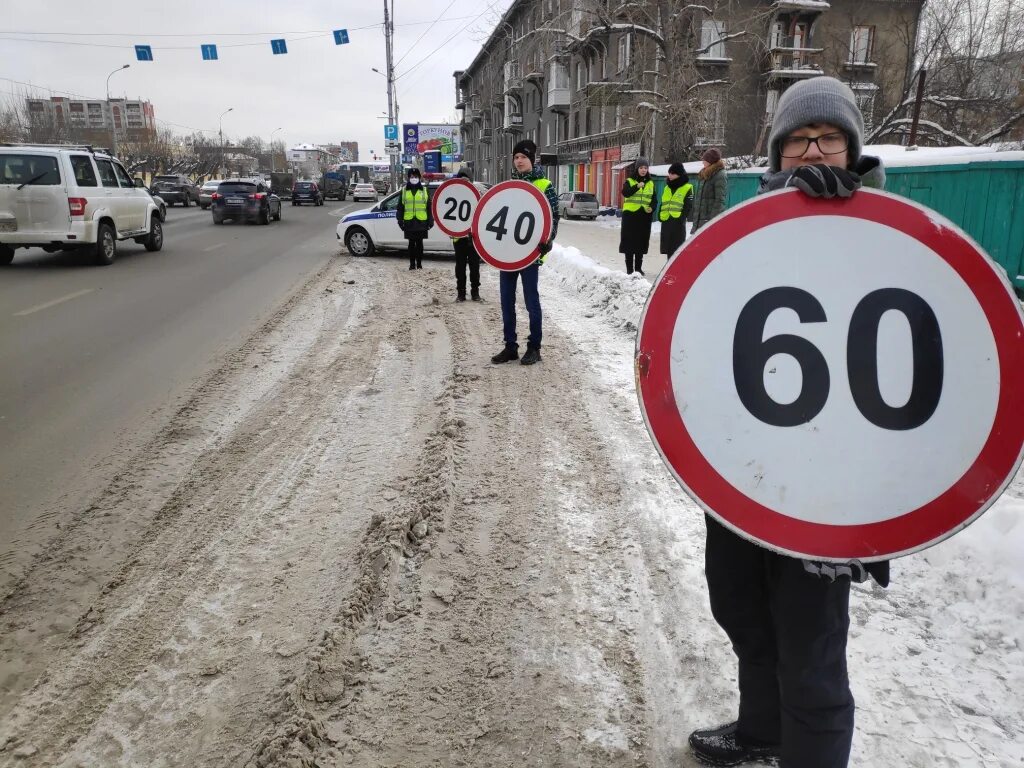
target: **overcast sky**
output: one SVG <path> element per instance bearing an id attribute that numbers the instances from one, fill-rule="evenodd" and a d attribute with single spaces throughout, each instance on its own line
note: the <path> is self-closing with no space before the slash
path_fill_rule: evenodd
<path id="1" fill-rule="evenodd" d="M 385 72 L 385 45 L 382 26 L 384 0 L 153 0 L 105 0 L 100 4 L 71 0 L 6 0 L 0 26 L 0 91 L 8 97 L 23 95 L 29 82 L 39 95 L 75 95 L 104 99 L 107 74 L 126 62 L 132 66 L 110 78 L 110 96 L 151 100 L 160 126 L 188 134 L 193 129 L 217 130 L 220 113 L 235 108 L 222 120 L 225 137 L 237 140 L 254 133 L 268 140 L 273 130 L 290 145 L 357 140 L 364 161 L 372 148 L 381 154 L 387 102 L 385 78 L 371 71 L 372 66 Z M 395 74 L 401 122 L 457 122 L 452 73 L 469 65 L 510 0 L 395 0 Z M 218 44 L 219 61 L 202 61 L 200 47 L 204 43 Z M 135 44 L 152 45 L 154 62 L 136 61 Z M 351 43 L 335 46 L 330 31 L 348 28 Z M 272 55 L 270 39 L 286 38 L 288 54 Z"/>

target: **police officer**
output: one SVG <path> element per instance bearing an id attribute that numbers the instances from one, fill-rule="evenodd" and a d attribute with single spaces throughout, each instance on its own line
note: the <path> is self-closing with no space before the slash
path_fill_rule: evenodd
<path id="1" fill-rule="evenodd" d="M 410 168 L 407 175 L 407 182 L 400 195 L 396 214 L 398 223 L 409 243 L 408 250 L 410 263 L 409 270 L 422 269 L 423 242 L 427 237 L 427 233 L 434 225 L 427 191 L 422 183 L 421 175 L 418 168 Z"/>
<path id="2" fill-rule="evenodd" d="M 476 250 L 471 234 L 467 233 L 465 236 L 452 238 L 456 257 L 455 271 L 457 286 L 457 301 L 462 302 L 466 301 L 466 271 L 468 265 L 471 289 L 471 300 L 476 301 L 481 301 L 479 290 L 480 282 L 480 268 L 481 260 Z M 472 177 L 467 169 L 463 168 L 458 171 L 457 176 L 472 182 Z"/>
<path id="3" fill-rule="evenodd" d="M 693 187 L 683 165 L 677 162 L 669 166 L 666 186 L 663 190 L 658 215 L 661 223 L 660 252 L 669 257 L 686 241 L 686 225 L 693 199 Z"/>
<path id="4" fill-rule="evenodd" d="M 624 254 L 627 274 L 632 274 L 634 269 L 643 275 L 642 264 L 649 247 L 655 190 L 654 183 L 649 173 L 649 161 L 645 158 L 639 158 L 635 161 L 633 173 L 625 180 L 621 191 L 624 198 L 619 251 Z"/>

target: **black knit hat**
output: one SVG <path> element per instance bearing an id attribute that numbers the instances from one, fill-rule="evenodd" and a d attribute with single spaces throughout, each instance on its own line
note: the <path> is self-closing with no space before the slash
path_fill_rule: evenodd
<path id="1" fill-rule="evenodd" d="M 532 165 L 536 165 L 536 160 L 537 146 L 532 140 L 525 139 L 518 142 L 513 148 L 512 153 L 513 157 L 517 154 L 521 154 L 527 157 L 530 161 Z"/>
<path id="2" fill-rule="evenodd" d="M 410 167 L 407 172 L 407 178 L 411 178 L 413 176 L 420 177 L 421 173 L 420 169 L 416 167 Z"/>
<path id="3" fill-rule="evenodd" d="M 688 175 L 682 163 L 676 162 L 670 165 L 668 169 L 668 173 L 672 174 L 688 179 Z"/>
<path id="4" fill-rule="evenodd" d="M 456 175 L 457 179 L 459 177 L 472 181 L 472 176 L 470 171 L 467 167 L 463 167 L 459 169 Z"/>

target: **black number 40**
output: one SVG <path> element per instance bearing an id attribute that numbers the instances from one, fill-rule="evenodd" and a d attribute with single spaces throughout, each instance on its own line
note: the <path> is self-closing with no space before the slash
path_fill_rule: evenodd
<path id="1" fill-rule="evenodd" d="M 525 245 L 532 237 L 536 224 L 535 215 L 529 211 L 524 211 L 519 215 L 514 228 L 513 235 L 516 242 L 520 245 Z M 509 210 L 508 206 L 503 206 L 490 220 L 485 227 L 486 231 L 494 232 L 496 241 L 501 241 L 508 231 L 506 225 Z M 523 230 L 525 225 L 525 233 Z"/>
<path id="2" fill-rule="evenodd" d="M 847 340 L 847 365 L 850 389 L 857 408 L 868 421 L 885 430 L 908 430 L 926 423 L 937 408 L 942 390 L 944 365 L 941 333 L 933 309 L 919 296 L 905 289 L 887 288 L 871 292 L 858 303 L 852 315 Z M 823 409 L 829 396 L 830 376 L 826 360 L 820 351 L 807 339 L 790 334 L 781 334 L 763 340 L 764 327 L 770 314 L 776 309 L 787 308 L 795 311 L 801 323 L 827 322 L 826 314 L 819 301 L 807 291 L 792 287 L 774 287 L 755 295 L 740 312 L 733 338 L 733 369 L 735 385 L 741 402 L 754 417 L 772 426 L 789 427 L 807 423 Z M 913 380 L 910 396 L 904 405 L 895 408 L 884 401 L 879 388 L 877 351 L 879 324 L 884 313 L 890 310 L 900 312 L 907 318 L 912 332 Z M 769 396 L 764 385 L 764 368 L 770 358 L 779 354 L 791 355 L 801 368 L 802 382 L 800 393 L 792 403 L 778 403 Z"/>

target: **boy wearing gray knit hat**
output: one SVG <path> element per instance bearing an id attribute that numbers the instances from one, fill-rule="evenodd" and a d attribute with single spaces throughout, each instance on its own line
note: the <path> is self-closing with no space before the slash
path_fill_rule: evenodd
<path id="1" fill-rule="evenodd" d="M 693 753 L 705 764 L 728 766 L 778 760 L 781 768 L 847 768 L 854 729 L 854 702 L 850 691 L 846 661 L 851 581 L 863 581 L 870 575 L 882 586 L 888 585 L 889 563 L 823 564 L 782 555 L 756 545 L 706 515 L 705 571 L 713 616 L 729 637 L 738 660 L 739 711 L 737 719 L 727 725 L 694 731 L 688 739 Z M 793 85 L 779 100 L 769 141 L 769 169 L 761 181 L 761 192 L 794 187 L 813 197 L 849 197 L 864 184 L 880 187 L 885 179 L 879 160 L 862 156 L 863 119 L 850 88 L 831 77 L 816 77 Z"/>

